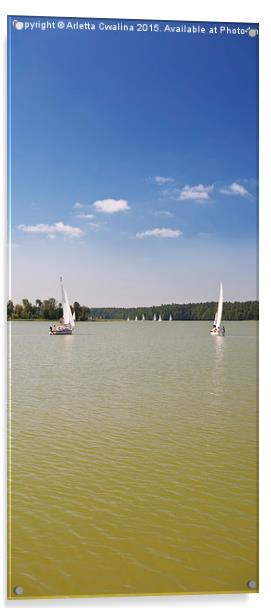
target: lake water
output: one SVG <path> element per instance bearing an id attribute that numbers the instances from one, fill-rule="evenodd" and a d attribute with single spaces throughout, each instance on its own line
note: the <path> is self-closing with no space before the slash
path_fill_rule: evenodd
<path id="1" fill-rule="evenodd" d="M 238 592 L 247 591 L 247 580 L 258 580 L 257 553 L 257 324 L 253 322 L 226 322 L 226 338 L 210 337 L 208 322 L 136 322 L 78 323 L 74 335 L 61 337 L 48 336 L 49 322 L 12 322 L 11 327 L 11 449 L 10 482 L 11 502 L 9 595 L 14 597 L 13 588 L 20 585 L 23 589 L 23 597 L 166 593 L 228 591 Z"/>

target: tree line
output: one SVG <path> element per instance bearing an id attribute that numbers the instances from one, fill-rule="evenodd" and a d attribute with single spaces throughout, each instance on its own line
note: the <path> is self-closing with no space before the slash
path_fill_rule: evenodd
<path id="1" fill-rule="evenodd" d="M 158 306 L 127 308 L 110 307 L 92 308 L 82 305 L 76 301 L 71 306 L 72 312 L 75 312 L 76 321 L 101 320 L 125 320 L 129 317 L 130 320 L 134 320 L 137 316 L 139 320 L 144 316 L 146 320 L 153 320 L 154 313 L 158 317 L 160 314 L 163 320 L 168 320 L 172 314 L 172 320 L 199 320 L 212 321 L 214 317 L 217 307 L 217 302 L 207 302 L 180 304 L 162 304 Z M 55 298 L 50 298 L 46 300 L 37 299 L 33 304 L 27 299 L 22 299 L 21 304 L 15 303 L 9 300 L 7 306 L 7 315 L 9 320 L 26 319 L 24 320 L 41 319 L 53 321 L 58 321 L 62 315 L 62 304 L 57 302 Z M 258 320 L 259 316 L 259 301 L 246 301 L 244 302 L 224 302 L 223 311 L 223 320 L 227 321 L 234 320 Z"/>
<path id="2" fill-rule="evenodd" d="M 40 319 L 44 320 L 58 321 L 62 316 L 62 304 L 57 302 L 56 298 L 51 298 L 44 300 L 37 299 L 33 304 L 27 298 L 23 298 L 21 304 L 17 303 L 15 304 L 10 300 L 8 301 L 7 308 L 7 315 L 8 319 L 13 320 L 19 319 L 30 320 L 34 319 L 36 320 Z M 81 306 L 77 301 L 71 306 L 72 312 L 75 312 L 76 320 L 81 321 L 87 321 L 90 317 L 90 309 L 86 306 Z"/>

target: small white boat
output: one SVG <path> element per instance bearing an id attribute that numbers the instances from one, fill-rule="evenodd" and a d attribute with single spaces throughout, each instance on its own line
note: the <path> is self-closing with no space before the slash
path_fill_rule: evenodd
<path id="1" fill-rule="evenodd" d="M 138 317 L 136 315 L 135 320 L 136 321 L 138 321 Z"/>
<path id="2" fill-rule="evenodd" d="M 169 320 L 170 321 L 174 320 L 173 319 L 171 314 L 170 313 Z"/>
<path id="3" fill-rule="evenodd" d="M 153 321 L 156 321 L 157 319 L 156 314 L 154 314 L 153 317 Z"/>
<path id="4" fill-rule="evenodd" d="M 127 322 L 131 320 L 130 319 L 128 315 Z"/>
<path id="5" fill-rule="evenodd" d="M 158 322 L 162 322 L 162 318 L 160 314 L 159 317 Z"/>
<path id="6" fill-rule="evenodd" d="M 75 313 L 76 312 L 72 313 L 69 302 L 68 298 L 67 293 L 63 285 L 62 277 L 60 277 L 61 292 L 62 306 L 63 315 L 60 320 L 60 325 L 58 326 L 54 325 L 50 327 L 50 332 L 49 330 L 50 335 L 72 335 L 75 325 Z"/>
<path id="7" fill-rule="evenodd" d="M 142 317 L 142 321 L 145 321 L 145 315 L 143 313 Z"/>
<path id="8" fill-rule="evenodd" d="M 225 330 L 224 326 L 221 326 L 222 315 L 223 309 L 223 286 L 221 282 L 220 284 L 220 289 L 218 305 L 217 312 L 216 312 L 212 328 L 210 331 L 211 336 L 212 335 L 219 336 L 224 336 L 225 334 Z"/>

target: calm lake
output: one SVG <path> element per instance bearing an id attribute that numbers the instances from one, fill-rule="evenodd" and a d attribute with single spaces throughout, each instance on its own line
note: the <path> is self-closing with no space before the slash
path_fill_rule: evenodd
<path id="1" fill-rule="evenodd" d="M 257 551 L 257 459 L 258 442 L 257 363 L 257 322 L 225 322 L 226 338 L 210 337 L 208 322 L 145 322 L 78 323 L 73 336 L 48 336 L 49 322 L 11 322 L 11 451 L 10 480 L 11 502 L 9 595 L 14 597 L 13 587 L 23 587 L 23 597 L 230 591 L 238 592 L 247 591 L 247 580 L 258 580 Z"/>

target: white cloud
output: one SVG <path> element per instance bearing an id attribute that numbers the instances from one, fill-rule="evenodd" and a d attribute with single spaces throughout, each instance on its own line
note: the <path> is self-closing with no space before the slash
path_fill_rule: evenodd
<path id="1" fill-rule="evenodd" d="M 173 213 L 167 210 L 160 210 L 162 211 L 157 211 L 156 214 L 159 215 L 169 217 L 173 217 Z"/>
<path id="2" fill-rule="evenodd" d="M 78 215 L 77 213 L 77 218 L 84 219 L 94 219 L 95 217 L 95 215 L 94 214 L 80 213 Z"/>
<path id="3" fill-rule="evenodd" d="M 142 239 L 146 237 L 152 237 L 173 238 L 177 238 L 181 236 L 183 234 L 181 230 L 168 228 L 153 228 L 155 229 L 150 229 L 143 232 L 137 233 L 136 236 L 137 238 Z"/>
<path id="4" fill-rule="evenodd" d="M 129 208 L 127 200 L 121 199 L 118 200 L 110 198 L 111 199 L 107 199 L 95 201 L 93 205 L 96 210 L 100 212 L 111 214 L 123 211 L 131 209 Z"/>
<path id="5" fill-rule="evenodd" d="M 233 196 L 250 197 L 251 196 L 249 192 L 248 192 L 246 188 L 237 182 L 233 182 L 233 183 L 228 186 L 228 187 L 220 189 L 220 193 L 231 196 Z"/>
<path id="6" fill-rule="evenodd" d="M 156 176 L 153 178 L 157 184 L 162 185 L 169 183 L 175 182 L 173 181 L 175 180 L 171 177 L 160 176 Z"/>
<path id="7" fill-rule="evenodd" d="M 163 200 L 166 199 L 166 200 L 171 199 L 175 200 L 179 198 L 180 193 L 180 189 L 169 187 L 171 188 L 167 188 L 160 191 L 159 199 Z"/>
<path id="8" fill-rule="evenodd" d="M 101 228 L 101 224 L 99 223 L 93 223 L 91 222 L 87 224 L 88 227 L 94 230 L 97 230 Z"/>
<path id="9" fill-rule="evenodd" d="M 85 205 L 79 202 L 76 202 L 73 207 L 75 208 L 73 209 L 82 209 L 87 206 L 85 206 Z"/>
<path id="10" fill-rule="evenodd" d="M 210 198 L 210 194 L 213 190 L 214 186 L 213 185 L 209 185 L 205 186 L 202 184 L 191 186 L 187 184 L 181 190 L 179 195 L 178 200 L 185 200 L 204 201 L 208 200 Z"/>
<path id="11" fill-rule="evenodd" d="M 43 224 L 31 225 L 26 225 L 22 224 L 18 226 L 18 229 L 23 232 L 37 234 L 44 234 L 51 238 L 49 239 L 54 239 L 55 234 L 62 234 L 63 236 L 77 238 L 83 235 L 83 231 L 79 227 L 75 227 L 67 225 L 62 222 L 58 222 L 52 225 Z"/>

